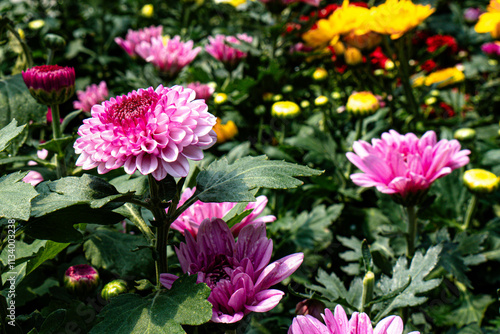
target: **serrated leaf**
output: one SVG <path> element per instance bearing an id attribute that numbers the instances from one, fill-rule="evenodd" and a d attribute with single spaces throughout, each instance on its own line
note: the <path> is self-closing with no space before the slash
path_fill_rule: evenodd
<path id="1" fill-rule="evenodd" d="M 140 246 L 149 246 L 144 238 L 140 235 L 135 235 L 127 234 L 102 228 L 98 228 L 84 243 L 83 247 L 86 257 L 91 264 L 96 267 L 108 270 L 122 277 L 146 275 L 153 271 L 153 265 L 152 254 L 149 249 L 142 249 L 136 253 L 131 251 Z"/>
<path id="2" fill-rule="evenodd" d="M 17 120 L 13 119 L 8 125 L 0 129 L 0 152 L 4 150 L 10 145 L 11 141 L 17 137 L 24 129 L 26 125 L 23 125 L 18 127 L 17 124 Z"/>
<path id="3" fill-rule="evenodd" d="M 230 202 L 255 201 L 255 197 L 250 190 L 261 187 L 267 188 L 278 189 L 294 188 L 304 183 L 294 177 L 300 176 L 307 176 L 320 175 L 322 171 L 312 169 L 308 167 L 289 163 L 282 161 L 268 161 L 266 156 L 259 156 L 257 157 L 247 157 L 240 159 L 229 165 L 225 157 L 211 163 L 206 169 L 201 171 L 197 177 L 197 185 L 198 199 L 204 202 Z"/>
<path id="4" fill-rule="evenodd" d="M 436 288 L 440 283 L 442 279 L 435 279 L 425 280 L 426 277 L 437 264 L 442 248 L 441 244 L 428 249 L 425 255 L 418 251 L 413 258 L 409 269 L 407 266 L 407 257 L 400 257 L 393 268 L 393 278 L 382 275 L 376 286 L 377 289 L 376 294 L 379 296 L 390 294 L 394 291 L 399 289 L 408 283 L 408 277 L 411 277 L 411 283 L 402 293 L 398 295 L 391 301 L 385 304 L 377 315 L 376 322 L 395 309 L 403 307 L 420 305 L 426 301 L 428 297 L 422 296 L 416 296 Z"/>
<path id="5" fill-rule="evenodd" d="M 29 219 L 31 211 L 31 201 L 39 194 L 32 185 L 23 182 L 22 180 L 28 173 L 28 171 L 24 172 L 18 172 L 2 176 L 0 179 L 0 218 L 15 219 L 26 221 Z"/>
<path id="6" fill-rule="evenodd" d="M 184 276 L 175 281 L 171 290 L 162 290 L 146 297 L 142 297 L 136 294 L 128 294 L 120 295 L 112 299 L 110 304 L 106 305 L 98 316 L 103 319 L 91 330 L 89 334 L 126 334 L 130 333 L 153 334 L 185 334 L 181 325 L 200 325 L 209 321 L 212 316 L 212 305 L 207 300 L 210 290 L 205 283 L 196 284 L 197 275 Z"/>
<path id="7" fill-rule="evenodd" d="M 306 284 L 307 288 L 320 293 L 322 297 L 326 298 L 332 303 L 342 297 L 343 298 L 347 295 L 347 291 L 343 283 L 338 276 L 334 273 L 327 274 L 324 270 L 320 268 L 317 276 L 316 281 L 323 286 L 312 284 Z"/>

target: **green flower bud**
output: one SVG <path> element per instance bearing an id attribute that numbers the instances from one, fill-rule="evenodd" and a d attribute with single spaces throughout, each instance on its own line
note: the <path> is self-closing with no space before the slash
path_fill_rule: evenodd
<path id="1" fill-rule="evenodd" d="M 461 128 L 463 129 L 459 129 L 454 132 L 454 138 L 460 141 L 473 141 L 476 136 L 476 132 L 474 129 L 470 128 Z"/>
<path id="2" fill-rule="evenodd" d="M 110 282 L 105 285 L 102 290 L 101 293 L 102 298 L 107 301 L 111 298 L 127 292 L 128 289 L 127 284 L 124 280 L 118 279 Z"/>
<path id="3" fill-rule="evenodd" d="M 64 38 L 58 35 L 54 34 L 48 34 L 44 36 L 43 40 L 44 44 L 48 49 L 57 50 L 61 50 L 66 46 L 66 42 Z"/>

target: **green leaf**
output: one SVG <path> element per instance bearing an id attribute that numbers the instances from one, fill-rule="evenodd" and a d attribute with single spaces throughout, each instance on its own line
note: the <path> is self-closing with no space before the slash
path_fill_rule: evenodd
<path id="1" fill-rule="evenodd" d="M 42 325 L 39 334 L 52 334 L 57 333 L 61 330 L 65 320 L 67 311 L 64 309 L 58 309 L 50 314 L 46 319 Z"/>
<path id="2" fill-rule="evenodd" d="M 57 153 L 61 152 L 65 152 L 64 151 L 68 144 L 74 142 L 74 137 L 72 136 L 67 136 L 60 138 L 56 139 L 52 139 L 44 143 L 39 145 L 39 149 L 45 149 L 51 152 Z"/>
<path id="3" fill-rule="evenodd" d="M 145 240 L 141 235 L 135 235 L 127 234 L 102 228 L 97 228 L 89 237 L 83 245 L 86 258 L 93 266 L 111 271 L 121 277 L 146 275 L 152 273 L 153 269 L 152 252 L 148 249 L 142 249 L 137 252 L 131 251 L 141 246 L 149 246 Z"/>
<path id="4" fill-rule="evenodd" d="M 34 258 L 28 261 L 26 271 L 26 275 L 30 274 L 35 269 L 46 261 L 52 259 L 64 249 L 69 246 L 69 243 L 59 243 L 48 240 L 45 245 L 37 251 Z"/>
<path id="5" fill-rule="evenodd" d="M 204 202 L 230 202 L 255 201 L 255 197 L 250 190 L 261 187 L 267 188 L 278 189 L 294 188 L 304 183 L 294 177 L 299 176 L 305 176 L 320 175 L 322 171 L 312 169 L 308 167 L 289 163 L 282 161 L 269 161 L 266 156 L 259 156 L 257 157 L 247 157 L 240 159 L 229 165 L 225 157 L 219 160 L 212 162 L 206 169 L 201 171 L 197 177 L 197 185 L 198 199 Z"/>
<path id="6" fill-rule="evenodd" d="M 142 175 L 138 176 L 134 174 L 134 175 L 125 174 L 115 178 L 108 182 L 112 185 L 121 193 L 134 192 L 136 196 L 141 196 L 145 194 L 149 190 L 148 179 L 147 175 Z"/>
<path id="7" fill-rule="evenodd" d="M 98 317 L 103 319 L 89 332 L 93 334 L 125 334 L 130 333 L 153 334 L 181 334 L 186 333 L 180 325 L 200 325 L 209 321 L 212 316 L 212 305 L 207 300 L 211 290 L 204 283 L 196 284 L 196 275 L 184 276 L 175 281 L 171 290 L 162 290 L 146 297 L 142 297 L 136 294 L 128 294 L 120 295 L 112 299 L 110 304 L 104 307 Z"/>
<path id="8" fill-rule="evenodd" d="M 32 185 L 23 182 L 22 180 L 28 173 L 28 171 L 24 172 L 18 172 L 6 175 L 0 178 L 0 218 L 15 219 L 26 221 L 29 219 L 31 211 L 31 201 L 39 194 Z"/>
<path id="9" fill-rule="evenodd" d="M 343 298 L 347 295 L 347 291 L 343 283 L 340 279 L 335 273 L 327 274 L 321 267 L 318 271 L 318 274 L 315 280 L 323 286 L 312 284 L 306 284 L 306 287 L 316 292 L 320 293 L 322 297 L 326 298 L 333 303 L 339 299 L 339 298 Z"/>
<path id="10" fill-rule="evenodd" d="M 155 235 L 152 231 L 150 225 L 148 225 L 141 214 L 141 212 L 137 206 L 130 203 L 125 203 L 124 205 L 112 211 L 120 214 L 125 217 L 133 223 L 141 232 L 148 241 L 151 242 L 155 239 Z"/>
<path id="11" fill-rule="evenodd" d="M 26 125 L 24 125 L 17 127 L 17 120 L 13 119 L 9 124 L 1 129 L 0 130 L 0 152 L 4 150 L 10 145 L 11 141 L 19 135 L 24 129 Z"/>
<path id="12" fill-rule="evenodd" d="M 376 294 L 379 296 L 388 295 L 404 286 L 408 282 L 408 278 L 411 277 L 411 283 L 404 291 L 395 297 L 392 301 L 385 303 L 380 310 L 375 321 L 378 321 L 395 309 L 403 307 L 420 305 L 425 302 L 428 298 L 424 296 L 416 296 L 436 288 L 440 283 L 442 279 L 435 279 L 425 280 L 426 277 L 437 264 L 442 247 L 441 244 L 428 249 L 425 255 L 418 251 L 413 258 L 409 269 L 407 266 L 407 257 L 400 257 L 393 268 L 393 276 L 391 279 L 383 274 L 376 286 Z"/>
<path id="13" fill-rule="evenodd" d="M 76 117 L 81 113 L 82 113 L 82 110 L 75 110 L 67 115 L 64 119 L 61 125 L 61 131 L 63 132 L 69 123 Z"/>

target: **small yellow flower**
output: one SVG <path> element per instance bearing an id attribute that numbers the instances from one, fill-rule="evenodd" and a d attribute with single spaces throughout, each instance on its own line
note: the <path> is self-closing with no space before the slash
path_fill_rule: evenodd
<path id="1" fill-rule="evenodd" d="M 460 141 L 469 141 L 473 140 L 476 136 L 476 130 L 475 130 L 471 128 L 463 128 L 456 130 L 454 133 L 454 138 Z"/>
<path id="2" fill-rule="evenodd" d="M 238 129 L 235 123 L 231 120 L 230 120 L 225 124 L 221 124 L 221 119 L 217 117 L 217 119 L 216 123 L 213 128 L 217 135 L 217 143 L 223 143 L 234 138 L 238 133 Z"/>
<path id="3" fill-rule="evenodd" d="M 218 104 L 222 104 L 226 102 L 228 98 L 227 94 L 223 93 L 216 93 L 214 96 L 214 103 L 220 105 Z"/>
<path id="4" fill-rule="evenodd" d="M 283 99 L 283 95 L 281 94 L 275 94 L 277 95 L 273 95 L 272 100 L 273 101 L 278 102 L 276 101 L 281 101 Z"/>
<path id="5" fill-rule="evenodd" d="M 321 81 L 327 78 L 328 74 L 328 72 L 323 68 L 318 67 L 315 71 L 314 71 L 312 76 L 314 80 L 319 81 Z"/>
<path id="6" fill-rule="evenodd" d="M 341 98 L 342 96 L 340 92 L 335 91 L 331 93 L 331 96 L 333 99 L 337 99 L 336 100 Z"/>
<path id="7" fill-rule="evenodd" d="M 300 113 L 300 108 L 296 103 L 289 101 L 278 101 L 280 102 L 276 102 L 272 105 L 271 114 L 274 116 L 284 118 L 289 118 L 294 117 Z"/>
<path id="8" fill-rule="evenodd" d="M 390 35 L 391 39 L 398 39 L 408 31 L 414 28 L 420 24 L 436 10 L 429 5 L 414 5 L 411 0 L 386 0 L 386 2 L 370 9 L 370 14 L 366 23 L 366 29 L 382 34 Z"/>
<path id="9" fill-rule="evenodd" d="M 500 0 L 491 0 L 487 8 L 487 12 L 480 15 L 479 19 L 474 28 L 477 33 L 491 33 L 492 38 L 496 39 L 500 38 Z"/>
<path id="10" fill-rule="evenodd" d="M 413 84 L 414 87 L 425 85 L 426 86 L 430 86 L 436 83 L 438 88 L 442 88 L 449 85 L 461 82 L 465 80 L 465 76 L 463 72 L 456 67 L 449 67 L 451 68 L 446 68 L 432 73 L 427 76 L 421 76 L 414 79 Z"/>
<path id="11" fill-rule="evenodd" d="M 436 97 L 431 96 L 431 97 L 425 99 L 425 104 L 427 105 L 431 105 L 437 102 L 437 101 Z"/>
<path id="12" fill-rule="evenodd" d="M 464 183 L 467 188 L 473 193 L 482 194 L 491 193 L 497 190 L 500 183 L 500 179 L 494 174 L 486 170 L 482 169 L 470 169 L 464 173 L 463 178 Z"/>
<path id="13" fill-rule="evenodd" d="M 144 17 L 149 18 L 153 16 L 154 12 L 154 6 L 151 4 L 147 4 L 143 6 L 141 10 L 141 15 Z"/>
<path id="14" fill-rule="evenodd" d="M 310 106 L 310 102 L 306 100 L 302 100 L 304 101 L 301 101 L 300 106 L 301 108 L 305 108 L 304 109 L 309 107 Z"/>
<path id="15" fill-rule="evenodd" d="M 29 22 L 28 25 L 29 28 L 33 30 L 37 30 L 42 28 L 45 24 L 45 21 L 40 19 L 36 20 L 34 20 Z"/>
<path id="16" fill-rule="evenodd" d="M 356 65 L 360 64 L 363 60 L 363 58 L 362 54 L 360 50 L 354 47 L 348 47 L 345 52 L 344 55 L 345 62 L 349 65 L 353 66 Z"/>
<path id="17" fill-rule="evenodd" d="M 236 7 L 247 2 L 247 0 L 215 0 L 215 3 L 223 3 L 231 5 L 234 7 Z"/>
<path id="18" fill-rule="evenodd" d="M 317 106 L 322 106 L 326 104 L 327 102 L 328 104 L 328 98 L 326 96 L 322 95 L 319 96 L 314 100 L 314 104 Z"/>
<path id="19" fill-rule="evenodd" d="M 291 93 L 294 89 L 295 88 L 291 85 L 286 85 L 282 87 L 282 92 L 285 93 Z"/>
<path id="20" fill-rule="evenodd" d="M 385 70 L 390 70 L 394 69 L 395 66 L 393 61 L 389 60 L 387 60 L 385 64 Z"/>
<path id="21" fill-rule="evenodd" d="M 340 41 L 336 41 L 338 42 L 331 44 L 332 47 L 335 53 L 335 55 L 340 56 L 344 54 L 346 49 L 344 44 Z"/>
<path id="22" fill-rule="evenodd" d="M 25 39 L 25 35 L 24 30 L 19 28 L 17 31 L 21 39 L 23 40 Z"/>
<path id="23" fill-rule="evenodd" d="M 367 116 L 375 113 L 379 109 L 380 105 L 378 99 L 370 92 L 365 91 L 361 92 L 358 92 L 350 95 L 347 102 L 346 106 L 346 110 L 350 113 L 356 116 Z"/>

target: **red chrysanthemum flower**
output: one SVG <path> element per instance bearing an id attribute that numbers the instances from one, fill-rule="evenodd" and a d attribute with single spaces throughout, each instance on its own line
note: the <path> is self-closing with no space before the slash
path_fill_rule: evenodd
<path id="1" fill-rule="evenodd" d="M 427 50 L 430 54 L 436 51 L 442 47 L 446 47 L 449 52 L 453 53 L 457 52 L 458 48 L 457 42 L 456 41 L 454 37 L 447 35 L 437 35 L 429 37 L 426 40 Z"/>

